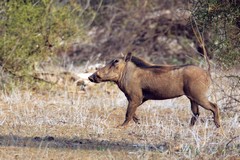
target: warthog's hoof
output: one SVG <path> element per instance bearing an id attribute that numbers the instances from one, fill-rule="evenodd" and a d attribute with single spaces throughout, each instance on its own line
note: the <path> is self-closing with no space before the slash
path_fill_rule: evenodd
<path id="1" fill-rule="evenodd" d="M 136 124 L 140 124 L 140 121 L 139 123 L 140 119 L 136 117 L 133 117 L 133 120 Z"/>
<path id="2" fill-rule="evenodd" d="M 116 128 L 122 128 L 120 129 L 124 128 L 128 128 L 127 127 L 129 123 L 129 121 L 126 121 L 122 124 L 117 126 Z"/>
<path id="3" fill-rule="evenodd" d="M 126 129 L 127 127 L 127 125 L 121 125 L 123 124 L 119 125 L 115 128 L 120 129 Z"/>
<path id="4" fill-rule="evenodd" d="M 195 122 L 196 122 L 196 118 L 194 117 L 191 118 L 190 126 L 194 126 Z"/>
<path id="5" fill-rule="evenodd" d="M 221 125 L 220 124 L 215 122 L 215 124 L 217 128 L 221 127 Z"/>

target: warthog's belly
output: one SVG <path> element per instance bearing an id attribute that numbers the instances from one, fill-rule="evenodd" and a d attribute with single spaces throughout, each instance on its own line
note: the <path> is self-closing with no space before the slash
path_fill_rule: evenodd
<path id="1" fill-rule="evenodd" d="M 174 98 L 179 97 L 185 94 L 184 93 L 184 92 L 180 90 L 173 90 L 169 89 L 165 90 L 159 89 L 160 90 L 156 89 L 152 90 L 148 89 L 144 89 L 142 90 L 144 98 L 144 99 L 149 100 L 161 100 Z"/>

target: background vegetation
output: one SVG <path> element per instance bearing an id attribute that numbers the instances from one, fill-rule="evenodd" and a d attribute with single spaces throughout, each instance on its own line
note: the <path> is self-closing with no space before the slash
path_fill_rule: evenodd
<path id="1" fill-rule="evenodd" d="M 79 4 L 74 1 L 70 1 L 66 4 L 51 0 L 14 0 L 6 1 L 0 1 L 1 5 L 1 9 L 0 34 L 2 38 L 0 40 L 0 66 L 3 71 L 9 73 L 13 78 L 17 80 L 20 78 L 28 81 L 37 80 L 32 78 L 35 67 L 39 65 L 42 62 L 47 62 L 56 59 L 57 52 L 58 48 L 64 50 L 66 44 L 77 41 L 86 39 L 86 33 L 84 19 L 92 16 L 92 12 L 88 11 L 86 15 L 83 8 Z"/>
<path id="2" fill-rule="evenodd" d="M 216 60 L 223 66 L 227 67 L 235 65 L 239 62 L 240 54 L 240 1 L 221 1 L 217 0 L 203 1 L 192 1 L 192 17 L 196 22 L 202 34 L 207 35 L 207 37 L 203 37 L 206 39 L 206 43 L 208 50 L 211 55 L 216 57 Z"/>
<path id="3" fill-rule="evenodd" d="M 0 33 L 1 37 L 0 44 L 0 64 L 3 70 L 18 75 L 29 75 L 34 69 L 35 65 L 39 65 L 42 62 L 56 59 L 56 56 L 68 57 L 77 64 L 84 62 L 91 59 L 93 62 L 98 54 L 102 60 L 108 60 L 108 58 L 121 52 L 134 51 L 136 54 L 144 56 L 153 61 L 164 63 L 185 63 L 189 61 L 189 56 L 195 59 L 204 52 L 202 47 L 193 31 L 193 27 L 197 27 L 204 41 L 209 57 L 219 62 L 220 65 L 227 67 L 235 65 L 239 61 L 240 21 L 239 1 L 222 1 L 218 0 L 204 1 L 198 0 L 188 1 L 150 1 L 146 0 L 142 1 L 138 0 L 134 1 L 119 1 L 111 0 L 93 1 L 89 0 L 83 1 L 72 0 L 68 1 L 59 0 L 5 0 L 1 2 L 1 10 Z"/>

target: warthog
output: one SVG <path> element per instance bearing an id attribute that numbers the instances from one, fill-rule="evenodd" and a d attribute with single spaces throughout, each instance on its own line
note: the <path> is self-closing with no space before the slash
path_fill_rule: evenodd
<path id="1" fill-rule="evenodd" d="M 123 93 L 124 93 L 128 101 L 128 106 L 124 123 L 120 126 L 125 126 L 133 119 L 134 122 L 138 123 L 139 120 L 135 112 L 138 106 L 148 100 L 159 100 L 170 99 L 178 97 L 184 95 L 189 98 L 191 105 L 191 109 L 193 113 L 191 120 L 190 125 L 194 125 L 199 115 L 199 105 L 213 113 L 213 117 L 216 127 L 220 127 L 219 109 L 217 105 L 213 103 L 208 100 L 206 95 L 210 85 L 211 80 L 209 74 L 204 70 L 198 67 L 193 65 L 175 66 L 155 65 L 147 62 L 140 58 L 133 56 L 129 52 L 125 57 L 121 57 L 113 60 L 104 67 L 99 69 L 89 77 L 89 81 L 96 83 L 110 81 L 115 82 Z"/>

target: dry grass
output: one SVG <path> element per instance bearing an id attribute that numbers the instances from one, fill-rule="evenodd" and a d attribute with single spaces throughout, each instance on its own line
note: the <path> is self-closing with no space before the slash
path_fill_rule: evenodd
<path id="1" fill-rule="evenodd" d="M 23 91 L 16 89 L 9 93 L 1 92 L 0 99 L 0 159 L 98 159 L 102 160 L 109 159 L 240 159 L 240 120 L 239 107 L 227 106 L 228 101 L 221 89 L 223 89 L 230 94 L 229 88 L 231 84 L 224 79 L 218 78 L 218 84 L 222 86 L 215 88 L 216 101 L 220 106 L 222 118 L 222 129 L 216 129 L 212 119 L 212 114 L 208 111 L 201 109 L 200 111 L 201 115 L 195 126 L 191 128 L 189 124 L 191 116 L 190 105 L 187 99 L 183 97 L 177 99 L 162 101 L 150 101 L 144 104 L 138 109 L 137 114 L 139 115 L 141 124 L 137 125 L 132 122 L 127 129 L 119 129 L 115 127 L 123 122 L 126 108 L 127 101 L 122 93 L 112 83 L 106 83 L 100 84 L 87 89 L 86 93 L 71 92 L 64 90 L 56 92 L 35 93 L 31 91 Z M 232 93 L 240 95 L 238 87 L 230 93 Z"/>

